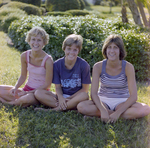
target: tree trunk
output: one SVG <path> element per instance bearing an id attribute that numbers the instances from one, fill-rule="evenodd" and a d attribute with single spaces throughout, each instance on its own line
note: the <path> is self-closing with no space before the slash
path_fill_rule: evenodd
<path id="1" fill-rule="evenodd" d="M 141 15 L 145 26 L 146 28 L 148 25 L 148 21 L 147 21 L 145 13 L 143 7 L 142 3 L 138 0 L 137 0 L 137 4 L 138 4 Z"/>
<path id="2" fill-rule="evenodd" d="M 144 25 L 142 24 L 139 12 L 137 8 L 137 6 L 134 0 L 127 0 L 129 7 L 132 13 L 135 24 L 142 26 Z"/>
<path id="3" fill-rule="evenodd" d="M 124 23 L 128 23 L 127 12 L 126 13 L 126 8 L 123 4 L 121 12 L 122 14 L 122 22 Z"/>

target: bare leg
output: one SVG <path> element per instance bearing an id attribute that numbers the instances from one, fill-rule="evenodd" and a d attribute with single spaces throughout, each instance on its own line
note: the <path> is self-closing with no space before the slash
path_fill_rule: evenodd
<path id="1" fill-rule="evenodd" d="M 40 103 L 35 99 L 34 94 L 35 93 L 29 93 L 19 98 L 9 102 L 7 102 L 7 104 L 20 106 L 25 107 L 32 105 L 35 105 Z"/>
<path id="2" fill-rule="evenodd" d="M 49 91 L 45 90 L 38 90 L 35 92 L 35 96 L 38 101 L 44 105 L 51 107 L 56 107 L 57 106 L 57 102 L 58 102 L 56 98 L 57 96 L 53 93 Z"/>
<path id="3" fill-rule="evenodd" d="M 134 119 L 143 117 L 148 115 L 149 113 L 150 115 L 150 107 L 147 105 L 143 103 L 135 102 L 137 103 L 135 103 L 122 114 L 121 117 L 125 119 Z M 120 104 L 116 107 L 116 110 L 122 106 L 123 104 L 124 103 Z"/>
<path id="4" fill-rule="evenodd" d="M 3 103 L 7 103 L 7 102 L 15 100 L 15 99 L 19 97 L 17 96 L 13 96 L 10 94 L 10 90 L 14 87 L 13 86 L 1 85 L 0 88 L 0 101 Z M 21 89 L 18 89 L 18 93 L 21 92 Z"/>
<path id="5" fill-rule="evenodd" d="M 101 115 L 100 111 L 99 110 L 96 106 L 92 100 L 88 100 L 86 101 L 80 102 L 77 106 L 78 111 L 83 114 L 89 116 L 96 116 L 100 117 Z M 103 103 L 106 108 L 107 109 L 109 114 L 112 114 L 114 111 L 109 110 L 106 104 Z"/>
<path id="6" fill-rule="evenodd" d="M 73 98 L 68 100 L 67 102 L 67 106 L 66 110 L 73 109 L 77 108 L 78 103 L 80 103 L 82 101 L 88 100 L 89 98 L 88 94 L 84 92 L 81 93 L 77 95 Z M 63 110 L 59 108 L 59 106 L 55 108 L 52 110 L 61 111 Z"/>

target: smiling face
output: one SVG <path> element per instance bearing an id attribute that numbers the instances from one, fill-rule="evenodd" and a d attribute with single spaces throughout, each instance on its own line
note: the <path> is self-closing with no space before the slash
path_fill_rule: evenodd
<path id="1" fill-rule="evenodd" d="M 72 61 L 72 62 L 76 61 L 79 51 L 79 48 L 75 45 L 77 44 L 73 44 L 70 46 L 66 46 L 64 51 L 65 53 L 65 59 L 68 61 Z"/>
<path id="2" fill-rule="evenodd" d="M 31 36 L 31 38 L 29 44 L 31 48 L 33 51 L 37 51 L 42 50 L 44 46 L 44 42 L 43 39 L 40 34 L 36 36 Z"/>
<path id="3" fill-rule="evenodd" d="M 106 50 L 106 52 L 108 60 L 114 60 L 112 61 L 116 60 L 119 60 L 120 50 L 118 46 L 114 43 L 113 42 L 109 44 Z"/>

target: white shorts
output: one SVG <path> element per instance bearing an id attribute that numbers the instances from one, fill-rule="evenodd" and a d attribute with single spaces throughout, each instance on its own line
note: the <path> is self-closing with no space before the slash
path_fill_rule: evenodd
<path id="1" fill-rule="evenodd" d="M 117 106 L 118 105 L 126 101 L 128 98 L 110 98 L 99 96 L 100 100 L 107 105 L 109 109 L 115 111 L 115 109 Z"/>
<path id="2" fill-rule="evenodd" d="M 66 98 L 70 97 L 72 95 L 63 94 L 63 97 Z"/>

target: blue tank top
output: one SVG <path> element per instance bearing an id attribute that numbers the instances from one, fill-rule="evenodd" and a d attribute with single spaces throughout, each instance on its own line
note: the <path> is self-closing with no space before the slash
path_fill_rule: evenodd
<path id="1" fill-rule="evenodd" d="M 106 73 L 106 66 L 107 60 L 105 60 L 107 59 L 103 60 L 102 67 L 102 71 L 100 75 L 100 84 L 99 93 L 98 91 L 99 96 L 101 96 L 109 98 L 129 98 L 130 95 L 129 94 L 127 79 L 127 77 L 125 73 L 126 60 L 122 60 L 122 69 L 121 73 L 115 76 L 112 76 Z"/>

